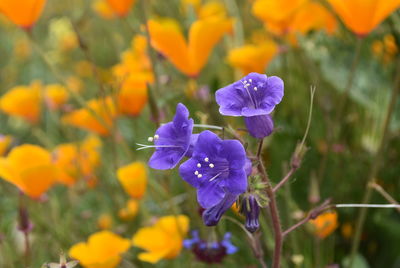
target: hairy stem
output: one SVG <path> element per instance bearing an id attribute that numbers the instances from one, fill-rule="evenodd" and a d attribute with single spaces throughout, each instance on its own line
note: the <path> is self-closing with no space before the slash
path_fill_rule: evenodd
<path id="1" fill-rule="evenodd" d="M 268 208 L 269 208 L 269 212 L 271 216 L 274 233 L 275 245 L 273 259 L 273 268 L 279 268 L 280 266 L 281 255 L 283 240 L 283 238 L 281 226 L 279 213 L 274 192 L 272 188 L 270 180 L 266 171 L 265 167 L 261 158 L 261 150 L 264 139 L 260 140 L 257 156 L 259 164 L 258 165 L 258 169 L 262 176 L 263 180 L 267 184 L 266 191 L 269 199 L 269 203 Z"/>

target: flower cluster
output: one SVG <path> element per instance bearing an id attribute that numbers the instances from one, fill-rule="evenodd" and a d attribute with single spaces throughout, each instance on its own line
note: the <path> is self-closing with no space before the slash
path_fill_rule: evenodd
<path id="1" fill-rule="evenodd" d="M 197 200 L 201 207 L 205 209 L 202 215 L 205 225 L 210 226 L 217 225 L 223 214 L 235 203 L 239 196 L 248 190 L 248 182 L 247 178 L 251 172 L 251 163 L 247 156 L 243 145 L 240 141 L 232 139 L 224 140 L 214 133 L 208 130 L 197 133 L 193 133 L 194 124 L 193 119 L 189 118 L 189 111 L 183 104 L 179 103 L 176 109 L 176 113 L 172 122 L 162 125 L 148 141 L 154 143 L 153 145 L 137 144 L 141 146 L 138 150 L 155 147 L 155 151 L 149 161 L 149 167 L 162 170 L 175 168 L 185 156 L 190 158 L 179 166 L 179 173 L 182 179 L 197 189 Z M 283 96 L 283 81 L 277 76 L 268 77 L 262 74 L 251 73 L 239 81 L 225 87 L 216 92 L 216 100 L 220 107 L 221 115 L 244 116 L 247 128 L 252 137 L 263 138 L 271 134 L 273 130 L 272 112 Z M 246 225 L 251 232 L 258 230 L 258 207 L 254 199 L 249 201 L 257 211 L 244 210 L 244 214 L 251 218 Z"/>

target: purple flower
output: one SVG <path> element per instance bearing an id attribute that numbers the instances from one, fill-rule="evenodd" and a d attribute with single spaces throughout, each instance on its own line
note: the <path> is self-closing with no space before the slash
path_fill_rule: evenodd
<path id="1" fill-rule="evenodd" d="M 212 242 L 206 241 L 201 239 L 197 230 L 192 231 L 192 239 L 188 239 L 184 240 L 183 244 L 185 248 L 192 250 L 198 260 L 209 264 L 214 263 L 220 263 L 226 255 L 230 255 L 236 253 L 238 249 L 231 242 L 231 233 L 226 233 L 222 241 L 216 241 Z"/>
<path id="2" fill-rule="evenodd" d="M 246 157 L 245 151 L 241 143 L 236 140 L 222 140 L 215 134 L 209 131 L 203 131 L 199 136 L 191 158 L 182 164 L 179 169 L 179 173 L 183 179 L 197 189 L 197 198 L 200 205 L 206 209 L 214 206 L 221 202 L 227 193 L 238 195 L 244 192 L 247 187 L 247 178 L 245 169 Z"/>
<path id="3" fill-rule="evenodd" d="M 156 149 L 148 163 L 150 167 L 161 170 L 174 168 L 188 152 L 191 142 L 195 142 L 195 138 L 192 140 L 193 119 L 189 119 L 189 111 L 183 104 L 179 103 L 177 106 L 175 115 L 173 121 L 163 125 L 157 129 L 154 137 L 149 137 L 148 141 L 150 142 L 154 141 L 154 145 L 149 145 L 137 144 L 141 146 L 138 150 L 155 147 Z"/>
<path id="4" fill-rule="evenodd" d="M 284 82 L 278 77 L 274 76 L 268 77 L 264 74 L 250 73 L 241 80 L 218 90 L 216 93 L 216 100 L 220 107 L 219 111 L 222 115 L 233 116 L 242 116 L 246 117 L 246 125 L 251 135 L 257 138 L 262 138 L 271 134 L 273 127 L 273 123 L 271 118 L 269 115 L 274 109 L 276 105 L 280 103 L 284 94 Z"/>
<path id="5" fill-rule="evenodd" d="M 241 213 L 246 217 L 246 221 L 245 226 L 248 231 L 252 233 L 253 233 L 259 229 L 259 217 L 260 209 L 257 201 L 255 196 L 253 195 L 248 195 L 250 196 L 244 198 L 242 204 L 241 209 Z"/>
<path id="6" fill-rule="evenodd" d="M 235 202 L 238 196 L 238 195 L 233 194 L 229 193 L 226 193 L 223 199 L 217 204 L 216 205 L 206 209 L 203 213 L 202 215 L 203 221 L 207 226 L 213 226 L 217 225 L 222 216 Z"/>

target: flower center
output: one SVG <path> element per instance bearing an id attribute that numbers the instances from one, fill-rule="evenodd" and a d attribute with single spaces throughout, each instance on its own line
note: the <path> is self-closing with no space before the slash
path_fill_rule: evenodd
<path id="1" fill-rule="evenodd" d="M 251 93 L 249 89 L 253 85 L 251 85 L 253 81 L 251 80 L 253 79 L 249 79 L 247 82 L 247 80 L 241 81 L 243 85 L 244 89 L 245 89 L 250 99 L 250 100 L 254 106 L 256 109 L 257 107 L 257 103 L 254 98 L 253 100 L 253 95 Z M 256 93 L 258 89 L 257 87 L 253 87 L 252 89 L 253 89 Z"/>
<path id="2" fill-rule="evenodd" d="M 198 177 L 197 178 L 201 179 L 204 175 L 206 179 L 210 182 L 214 181 L 216 179 L 228 171 L 229 171 L 229 167 L 225 162 L 227 161 L 219 161 L 212 163 L 208 157 L 205 157 L 203 160 L 198 162 L 196 166 L 198 169 L 194 171 L 194 175 Z"/>

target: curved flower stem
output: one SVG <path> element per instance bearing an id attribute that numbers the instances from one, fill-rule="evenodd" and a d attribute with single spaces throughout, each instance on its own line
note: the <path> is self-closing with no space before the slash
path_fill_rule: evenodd
<path id="1" fill-rule="evenodd" d="M 396 75 L 390 98 L 390 102 L 387 108 L 385 119 L 383 124 L 382 133 L 382 137 L 380 141 L 379 146 L 374 156 L 373 156 L 371 168 L 367 182 L 366 189 L 363 199 L 363 205 L 369 202 L 371 198 L 373 189 L 367 186 L 375 180 L 379 170 L 382 161 L 385 148 L 388 141 L 389 131 L 389 127 L 396 104 L 398 94 L 400 90 L 400 59 L 399 57 L 396 69 Z M 354 262 L 354 259 L 359 247 L 361 235 L 366 217 L 367 211 L 367 207 L 363 207 L 360 211 L 357 221 L 355 231 L 351 252 L 349 266 L 347 267 L 351 268 Z"/>
<path id="2" fill-rule="evenodd" d="M 375 190 L 385 198 L 389 203 L 400 206 L 400 204 L 387 192 L 378 184 L 374 182 L 372 182 L 367 185 Z M 400 208 L 398 208 L 397 209 L 400 213 Z"/>
<path id="3" fill-rule="evenodd" d="M 351 89 L 353 85 L 356 72 L 359 62 L 361 54 L 361 50 L 364 38 L 357 37 L 357 41 L 355 50 L 355 54 L 350 68 L 349 73 L 348 79 L 344 89 L 340 97 L 339 106 L 337 110 L 336 116 L 331 124 L 331 131 L 333 134 L 328 135 L 327 140 L 327 150 L 323 156 L 318 173 L 318 180 L 324 177 L 325 172 L 327 165 L 327 163 L 332 151 L 331 149 L 332 145 L 340 135 L 341 130 L 340 125 L 341 119 L 342 121 L 344 111 Z"/>
<path id="4" fill-rule="evenodd" d="M 279 212 L 278 210 L 274 192 L 273 191 L 270 180 L 266 171 L 265 167 L 261 158 L 261 150 L 263 142 L 263 139 L 261 139 L 259 145 L 257 154 L 258 164 L 258 169 L 262 176 L 263 181 L 266 183 L 266 192 L 268 196 L 269 200 L 269 206 L 268 206 L 272 221 L 273 228 L 274 232 L 274 236 L 275 244 L 273 260 L 273 268 L 280 268 L 280 262 L 283 240 L 283 238 L 281 226 Z"/>
<path id="5" fill-rule="evenodd" d="M 261 267 L 263 268 L 267 268 L 267 266 L 263 258 L 264 254 L 261 244 L 260 239 L 260 233 L 251 234 L 251 233 L 247 231 L 244 225 L 232 217 L 228 216 L 223 216 L 222 218 L 230 221 L 234 223 L 242 229 L 246 234 L 248 238 L 251 249 L 252 248 L 254 255 L 260 263 Z"/>
<path id="6" fill-rule="evenodd" d="M 331 207 L 330 204 L 330 199 L 327 199 L 319 206 L 311 210 L 306 217 L 301 220 L 283 232 L 282 235 L 284 237 L 301 226 L 306 223 L 311 219 L 314 219 L 318 217 L 322 212 Z"/>
<path id="7" fill-rule="evenodd" d="M 287 182 L 293 174 L 299 167 L 303 156 L 304 154 L 304 147 L 305 141 L 308 135 L 311 124 L 314 99 L 315 92 L 316 88 L 317 87 L 313 86 L 310 89 L 310 107 L 309 112 L 306 129 L 302 139 L 300 143 L 296 148 L 292 156 L 291 161 L 291 167 L 289 171 L 285 176 L 273 189 L 274 193 L 275 192 Z"/>

